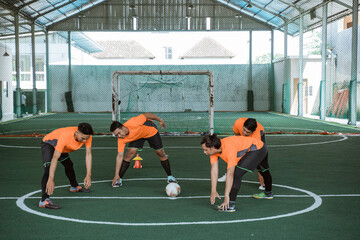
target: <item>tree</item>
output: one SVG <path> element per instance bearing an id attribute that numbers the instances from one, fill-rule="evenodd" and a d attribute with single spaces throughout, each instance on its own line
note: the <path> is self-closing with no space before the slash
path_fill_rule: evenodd
<path id="1" fill-rule="evenodd" d="M 311 32 L 311 34 L 306 37 L 304 45 L 304 49 L 307 53 L 307 55 L 320 55 L 321 53 L 321 32 L 315 30 Z"/>
<path id="2" fill-rule="evenodd" d="M 254 60 L 253 64 L 267 64 L 271 63 L 271 57 L 270 53 L 266 53 L 268 54 L 265 54 L 261 56 L 256 57 L 255 62 Z M 284 56 L 281 54 L 275 54 L 274 59 L 282 58 Z"/>

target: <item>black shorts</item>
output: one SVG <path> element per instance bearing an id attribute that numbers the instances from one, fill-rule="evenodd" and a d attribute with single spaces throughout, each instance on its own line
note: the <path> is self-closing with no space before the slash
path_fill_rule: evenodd
<path id="1" fill-rule="evenodd" d="M 159 150 L 163 148 L 162 141 L 159 133 L 158 131 L 155 135 L 148 138 L 142 138 L 129 143 L 128 148 L 133 148 L 142 149 L 144 144 L 145 140 L 147 140 L 151 148 L 156 149 L 154 150 Z M 154 122 L 150 121 L 146 121 L 144 124 L 144 125 L 153 127 L 157 129 L 157 128 Z"/>
<path id="2" fill-rule="evenodd" d="M 263 172 L 269 169 L 268 156 L 268 152 L 266 144 L 264 144 L 264 145 L 261 149 L 254 151 L 247 152 L 238 163 L 236 167 L 237 167 L 244 170 L 249 172 L 253 172 L 256 169 Z"/>
<path id="3" fill-rule="evenodd" d="M 53 146 L 47 143 L 43 142 L 41 142 L 42 156 L 43 162 L 43 166 L 46 167 L 50 165 L 55 149 Z M 59 159 L 58 158 L 58 162 L 61 162 L 69 158 L 69 154 L 67 153 L 62 153 Z"/>

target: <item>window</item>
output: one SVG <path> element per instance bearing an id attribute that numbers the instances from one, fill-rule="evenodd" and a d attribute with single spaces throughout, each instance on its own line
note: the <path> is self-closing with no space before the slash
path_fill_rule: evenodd
<path id="1" fill-rule="evenodd" d="M 132 17 L 132 20 L 133 30 L 137 30 L 137 25 L 138 27 L 137 21 L 137 17 Z"/>
<path id="2" fill-rule="evenodd" d="M 305 89 L 305 95 L 306 97 L 311 96 L 312 96 L 312 86 L 306 86 Z"/>
<path id="3" fill-rule="evenodd" d="M 352 28 L 353 22 L 352 15 L 350 15 L 345 17 L 344 18 L 343 23 L 343 27 L 344 31 L 346 29 Z M 359 25 L 360 23 L 360 18 L 359 20 Z"/>
<path id="4" fill-rule="evenodd" d="M 20 56 L 20 81 L 24 81 L 27 82 L 32 81 L 32 64 L 31 60 L 32 60 L 30 55 L 24 55 Z M 45 79 L 45 57 L 42 55 L 36 55 L 35 59 L 36 81 L 44 81 Z M 13 56 L 13 62 L 12 60 L 13 70 L 13 81 L 16 81 L 16 65 L 15 56 Z"/>
<path id="5" fill-rule="evenodd" d="M 44 64 L 45 66 L 44 56 L 39 55 L 35 57 L 35 62 L 36 72 L 44 72 Z"/>
<path id="6" fill-rule="evenodd" d="M 26 72 L 30 72 L 30 68 L 31 64 L 30 57 L 29 55 L 23 55 L 21 56 L 20 57 L 20 71 Z"/>
<path id="7" fill-rule="evenodd" d="M 6 97 L 8 97 L 8 83 L 9 82 L 5 81 L 3 83 L 3 95 Z"/>
<path id="8" fill-rule="evenodd" d="M 45 77 L 44 74 L 36 74 L 36 81 L 44 81 Z"/>
<path id="9" fill-rule="evenodd" d="M 172 47 L 164 47 L 164 53 L 165 59 L 172 59 Z"/>
<path id="10" fill-rule="evenodd" d="M 211 28 L 211 18 L 210 17 L 206 17 L 206 30 L 210 30 Z"/>
<path id="11" fill-rule="evenodd" d="M 20 76 L 20 81 L 30 81 L 31 79 L 31 74 L 27 73 L 21 73 Z"/>
<path id="12" fill-rule="evenodd" d="M 309 96 L 312 96 L 313 94 L 313 90 L 312 92 L 313 88 L 312 86 L 308 86 L 309 90 Z"/>
<path id="13" fill-rule="evenodd" d="M 15 55 L 13 55 L 12 58 L 12 68 L 13 72 L 16 71 L 16 62 Z"/>

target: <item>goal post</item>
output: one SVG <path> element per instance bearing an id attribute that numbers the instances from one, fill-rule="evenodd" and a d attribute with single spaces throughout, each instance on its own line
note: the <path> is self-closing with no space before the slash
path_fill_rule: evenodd
<path id="1" fill-rule="evenodd" d="M 156 112 L 167 116 L 166 114 L 174 116 L 175 121 L 182 121 L 182 125 L 187 125 L 186 129 L 192 129 L 188 132 L 195 132 L 196 124 L 197 120 L 203 118 L 200 112 L 206 112 L 207 116 L 207 123 L 206 131 L 212 134 L 214 133 L 214 110 L 213 75 L 211 71 L 114 71 L 112 75 L 112 121 L 119 121 L 123 123 L 121 114 L 128 112 L 134 113 L 149 112 Z M 180 120 L 184 114 L 191 118 Z M 162 79 L 165 77 L 170 77 L 170 79 Z"/>

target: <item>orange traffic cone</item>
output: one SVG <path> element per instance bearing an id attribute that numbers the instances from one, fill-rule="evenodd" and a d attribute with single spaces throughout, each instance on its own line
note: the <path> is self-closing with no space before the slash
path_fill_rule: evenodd
<path id="1" fill-rule="evenodd" d="M 139 155 L 138 153 L 135 158 L 131 159 L 135 161 L 135 163 L 133 167 L 134 168 L 142 168 L 141 161 L 143 160 Z"/>

